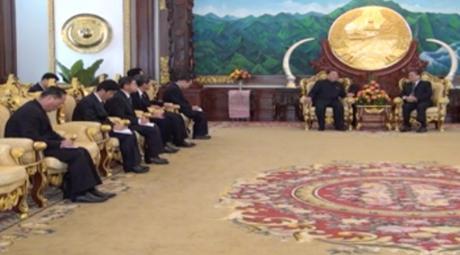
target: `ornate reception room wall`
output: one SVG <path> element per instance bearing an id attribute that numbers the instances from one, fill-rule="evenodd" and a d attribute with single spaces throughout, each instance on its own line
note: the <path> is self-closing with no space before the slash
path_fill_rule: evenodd
<path id="1" fill-rule="evenodd" d="M 26 82 L 36 81 L 45 71 L 60 71 L 55 62 L 59 61 L 66 66 L 71 66 L 75 61 L 82 59 L 87 67 L 98 59 L 104 60 L 98 72 L 108 74 L 111 78 L 117 74 L 123 74 L 137 60 L 135 52 L 136 46 L 135 24 L 133 20 L 136 10 L 135 1 L 123 0 L 15 0 L 16 28 L 17 38 L 16 43 L 17 55 L 17 74 L 20 79 Z M 82 34 L 78 26 L 84 22 L 95 30 L 88 30 L 86 34 Z M 90 16 L 90 20 L 72 19 L 78 15 L 83 18 Z M 68 30 L 64 30 L 67 23 Z M 92 40 L 87 38 L 93 36 Z"/>

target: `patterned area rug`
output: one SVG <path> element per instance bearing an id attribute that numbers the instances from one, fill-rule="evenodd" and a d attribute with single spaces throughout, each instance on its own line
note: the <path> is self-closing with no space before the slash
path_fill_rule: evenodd
<path id="1" fill-rule="evenodd" d="M 38 208 L 31 199 L 29 202 L 30 210 L 28 219 L 21 221 L 14 212 L 0 214 L 0 253 L 6 252 L 14 243 L 31 235 L 48 235 L 54 233 L 55 231 L 52 226 L 52 222 L 57 219 L 62 218 L 74 211 L 79 205 L 63 199 L 62 193 L 60 189 L 50 187 L 47 190 L 45 195 L 48 199 L 48 205 L 44 208 Z M 104 178 L 103 183 L 99 188 L 101 191 L 117 193 L 124 192 L 130 188 L 123 182 L 123 179 L 132 176 L 131 174 L 117 174 L 109 178 Z"/>
<path id="2" fill-rule="evenodd" d="M 407 164 L 385 163 L 356 164 L 352 163 L 334 163 L 329 165 L 313 165 L 305 167 L 295 167 L 267 172 L 250 181 L 238 181 L 222 199 L 219 204 L 231 207 L 234 211 L 228 218 L 232 221 L 246 227 L 251 231 L 279 237 L 283 239 L 294 239 L 300 242 L 307 242 L 315 239 L 351 248 L 349 255 L 365 247 L 377 253 L 382 248 L 392 249 L 395 254 L 407 253 L 416 254 L 459 254 L 460 250 L 460 168 L 432 163 Z"/>

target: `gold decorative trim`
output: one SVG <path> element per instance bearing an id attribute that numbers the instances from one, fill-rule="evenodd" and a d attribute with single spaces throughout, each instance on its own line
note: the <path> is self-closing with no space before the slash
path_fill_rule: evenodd
<path id="1" fill-rule="evenodd" d="M 26 180 L 23 185 L 20 186 L 11 192 L 7 194 L 1 194 L 0 197 L 0 211 L 10 210 L 11 209 L 15 208 L 19 211 L 20 215 L 20 218 L 23 219 L 27 217 L 27 214 L 29 209 L 26 201 L 28 186 L 28 181 Z"/>
<path id="2" fill-rule="evenodd" d="M 169 61 L 169 56 L 164 56 L 160 58 L 160 83 L 163 84 L 170 82 L 170 78 Z"/>
<path id="3" fill-rule="evenodd" d="M 56 43 L 55 38 L 56 40 L 55 33 L 55 5 L 54 0 L 48 0 L 48 36 L 49 42 L 48 51 L 49 49 L 48 56 L 48 67 L 49 71 L 54 72 L 56 71 Z"/>
<path id="4" fill-rule="evenodd" d="M 131 67 L 131 0 L 123 0 L 123 31 L 124 53 L 124 73 L 126 73 Z"/>
<path id="5" fill-rule="evenodd" d="M 166 0 L 160 0 L 159 3 L 160 11 L 163 11 L 167 9 Z"/>
<path id="6" fill-rule="evenodd" d="M 229 76 L 223 75 L 218 75 L 214 76 L 198 76 L 195 80 L 199 83 L 204 85 L 213 84 L 231 84 L 235 83 Z"/>

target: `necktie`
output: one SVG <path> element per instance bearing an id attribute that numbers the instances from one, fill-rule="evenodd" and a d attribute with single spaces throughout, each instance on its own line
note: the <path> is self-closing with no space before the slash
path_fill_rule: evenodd
<path id="1" fill-rule="evenodd" d="M 413 82 L 413 85 L 411 93 L 412 96 L 415 95 L 415 91 L 417 86 L 419 82 L 415 82 L 414 84 Z"/>

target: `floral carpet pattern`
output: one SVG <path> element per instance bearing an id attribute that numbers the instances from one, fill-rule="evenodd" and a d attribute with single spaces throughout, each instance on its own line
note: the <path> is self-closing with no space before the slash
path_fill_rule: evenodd
<path id="1" fill-rule="evenodd" d="M 460 168 L 432 163 L 405 164 L 393 163 L 356 163 L 341 162 L 325 165 L 314 165 L 281 169 L 260 174 L 256 179 L 249 181 L 238 181 L 226 195 L 220 200 L 220 204 L 231 207 L 234 211 L 228 218 L 233 221 L 244 226 L 253 231 L 286 239 L 292 238 L 303 243 L 315 239 L 350 247 L 386 248 L 393 249 L 397 255 L 404 251 L 417 254 L 459 254 L 460 250 Z"/>

